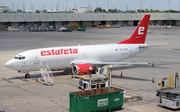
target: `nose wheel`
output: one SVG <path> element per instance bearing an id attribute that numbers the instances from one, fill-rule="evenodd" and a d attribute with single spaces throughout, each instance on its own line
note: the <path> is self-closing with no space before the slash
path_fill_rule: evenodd
<path id="1" fill-rule="evenodd" d="M 25 78 L 30 78 L 30 74 L 28 72 L 26 75 L 25 73 Z"/>

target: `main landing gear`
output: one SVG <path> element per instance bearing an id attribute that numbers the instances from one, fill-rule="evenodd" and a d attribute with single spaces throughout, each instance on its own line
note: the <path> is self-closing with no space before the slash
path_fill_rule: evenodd
<path id="1" fill-rule="evenodd" d="M 26 73 L 25 76 L 25 78 L 30 78 L 30 74 L 28 73 Z"/>

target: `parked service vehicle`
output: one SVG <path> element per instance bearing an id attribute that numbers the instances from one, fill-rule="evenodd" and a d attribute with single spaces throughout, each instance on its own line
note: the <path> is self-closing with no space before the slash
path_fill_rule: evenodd
<path id="1" fill-rule="evenodd" d="M 99 88 L 108 87 L 109 85 L 108 86 L 109 82 L 109 79 L 106 75 L 102 74 L 92 74 L 91 82 L 90 84 L 89 75 L 84 75 L 79 77 L 79 83 L 78 87 L 83 90 L 89 90 L 90 89 L 90 85 L 91 85 L 91 89 Z"/>
<path id="2" fill-rule="evenodd" d="M 73 30 L 73 28 L 69 27 L 63 27 L 59 28 L 59 31 L 64 32 L 72 32 Z"/>
<path id="3" fill-rule="evenodd" d="M 8 27 L 8 31 L 19 31 L 19 28 L 15 26 L 10 26 L 12 27 Z"/>
<path id="4" fill-rule="evenodd" d="M 180 109 L 180 95 L 179 80 L 179 75 L 178 73 L 174 74 L 176 75 L 170 74 L 168 78 L 167 77 L 163 78 L 162 77 L 159 83 L 160 88 L 161 89 L 157 90 L 157 94 L 156 95 L 158 98 L 158 105 L 164 106 L 172 109 Z"/>
<path id="5" fill-rule="evenodd" d="M 179 95 L 180 91 L 180 88 L 175 88 L 173 89 L 169 89 L 161 90 L 157 90 L 157 95 L 156 95 L 158 98 L 158 105 L 164 106 L 172 109 L 180 109 L 180 93 Z"/>

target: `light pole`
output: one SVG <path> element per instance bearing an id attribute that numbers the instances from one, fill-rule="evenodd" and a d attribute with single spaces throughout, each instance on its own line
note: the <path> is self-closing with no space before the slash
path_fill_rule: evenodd
<path id="1" fill-rule="evenodd" d="M 170 12 L 170 0 L 169 1 L 169 14 Z"/>
<path id="2" fill-rule="evenodd" d="M 67 0 L 66 1 L 66 13 L 67 11 Z"/>
<path id="3" fill-rule="evenodd" d="M 32 0 L 30 0 L 30 9 L 32 12 Z"/>
<path id="4" fill-rule="evenodd" d="M 109 1 L 106 2 L 108 2 L 108 6 L 107 11 L 109 10 Z"/>
<path id="5" fill-rule="evenodd" d="M 170 24 L 170 0 L 169 1 L 169 26 Z"/>
<path id="6" fill-rule="evenodd" d="M 11 9 L 13 13 L 13 2 L 12 4 L 12 9 Z"/>
<path id="7" fill-rule="evenodd" d="M 64 5 L 62 6 L 63 8 L 63 13 L 64 11 Z"/>
<path id="8" fill-rule="evenodd" d="M 14 12 L 14 3 L 12 3 L 12 12 Z"/>
<path id="9" fill-rule="evenodd" d="M 23 2 L 23 12 L 25 12 L 25 2 Z"/>
<path id="10" fill-rule="evenodd" d="M 180 0 L 179 1 L 179 14 L 180 12 Z"/>
<path id="11" fill-rule="evenodd" d="M 58 9 L 57 7 L 58 13 L 60 9 L 59 4 L 59 0 L 58 1 Z"/>
<path id="12" fill-rule="evenodd" d="M 140 7 L 142 13 L 142 0 L 140 0 Z"/>
<path id="13" fill-rule="evenodd" d="M 152 3 L 151 5 L 151 11 L 152 9 Z"/>
<path id="14" fill-rule="evenodd" d="M 126 4 L 126 13 L 128 10 L 128 4 Z"/>
<path id="15" fill-rule="evenodd" d="M 16 10 L 16 9 L 15 5 L 13 5 L 14 13 Z"/>
<path id="16" fill-rule="evenodd" d="M 136 1 L 134 2 L 135 4 L 135 13 L 136 11 Z"/>
<path id="17" fill-rule="evenodd" d="M 180 0 L 179 1 L 179 14 L 180 12 Z"/>
<path id="18" fill-rule="evenodd" d="M 43 10 L 43 5 L 41 5 L 41 10 Z"/>
<path id="19" fill-rule="evenodd" d="M 45 3 L 44 5 L 44 12 L 45 10 Z"/>
<path id="20" fill-rule="evenodd" d="M 34 4 L 32 4 L 32 9 L 34 13 Z"/>

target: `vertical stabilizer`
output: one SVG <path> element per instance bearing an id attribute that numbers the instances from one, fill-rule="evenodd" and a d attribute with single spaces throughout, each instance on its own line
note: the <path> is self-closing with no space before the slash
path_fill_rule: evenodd
<path id="1" fill-rule="evenodd" d="M 124 40 L 117 43 L 118 44 L 141 44 L 145 43 L 147 31 L 149 22 L 150 16 L 149 14 L 145 14 L 143 18 L 134 31 L 132 35 L 128 38 Z"/>

